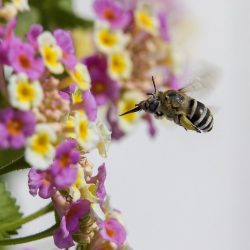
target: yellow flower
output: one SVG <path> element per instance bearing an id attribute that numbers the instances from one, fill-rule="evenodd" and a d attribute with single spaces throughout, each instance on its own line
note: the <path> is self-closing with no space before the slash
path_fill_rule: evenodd
<path id="1" fill-rule="evenodd" d="M 122 96 L 118 103 L 118 113 L 121 114 L 131 109 L 135 108 L 135 105 L 139 103 L 139 102 L 143 100 L 143 96 L 142 96 L 141 92 L 135 91 L 128 91 Z M 125 132 L 129 132 L 139 120 L 139 119 L 141 115 L 142 114 L 139 112 L 129 114 L 119 117 L 119 125 Z"/>
<path id="2" fill-rule="evenodd" d="M 17 9 L 18 10 L 22 12 L 22 11 L 26 11 L 30 10 L 29 3 L 28 5 L 28 0 L 12 0 L 12 2 Z"/>
<path id="3" fill-rule="evenodd" d="M 135 20 L 137 25 L 140 29 L 144 30 L 153 35 L 157 35 L 158 33 L 159 23 L 158 19 L 151 10 L 145 7 L 141 8 L 140 8 L 135 11 Z"/>
<path id="4" fill-rule="evenodd" d="M 114 80 L 127 79 L 131 76 L 132 68 L 132 62 L 128 53 L 124 51 L 119 51 L 121 52 L 115 52 L 109 55 L 108 60 L 108 70 L 110 75 Z"/>
<path id="5" fill-rule="evenodd" d="M 95 148 L 99 141 L 99 137 L 97 128 L 95 123 L 89 121 L 87 117 L 84 113 L 78 112 L 77 111 L 74 118 L 74 122 L 76 139 L 82 148 L 86 151 L 88 151 L 94 148 Z"/>
<path id="6" fill-rule="evenodd" d="M 87 68 L 84 64 L 80 63 L 79 63 L 75 66 L 75 70 L 73 71 L 69 71 L 70 76 L 73 82 L 76 83 L 81 90 L 89 90 L 91 85 L 90 86 L 91 81 L 89 73 Z"/>
<path id="7" fill-rule="evenodd" d="M 35 134 L 27 140 L 27 142 L 25 152 L 25 158 L 28 163 L 32 166 L 37 169 L 44 170 L 48 168 L 52 163 L 55 155 L 55 149 L 53 144 L 56 140 L 56 135 L 53 129 L 49 126 L 45 124 L 37 124 Z"/>
<path id="8" fill-rule="evenodd" d="M 102 27 L 97 27 L 94 34 L 94 38 L 96 45 L 101 52 L 105 53 L 109 53 L 113 51 L 122 50 L 126 45 L 128 41 L 129 40 L 127 35 L 126 35 L 120 30 L 112 30 L 104 26 Z"/>
<path id="9" fill-rule="evenodd" d="M 77 178 L 75 182 L 70 188 L 70 194 L 74 201 L 83 198 L 88 200 L 91 202 L 98 202 L 98 198 L 96 192 L 96 185 L 92 183 L 89 184 L 87 183 L 86 182 L 83 168 L 79 165 L 78 164 L 78 169 Z"/>
<path id="10" fill-rule="evenodd" d="M 22 73 L 15 75 L 11 76 L 10 80 L 9 81 L 8 90 L 10 99 L 10 103 L 15 107 L 22 110 L 28 110 L 34 107 L 35 107 L 39 106 L 43 98 L 43 91 L 41 86 L 39 82 L 37 81 L 29 81 L 27 75 L 23 73 Z"/>
<path id="11" fill-rule="evenodd" d="M 63 73 L 64 70 L 63 65 L 60 60 L 61 60 L 62 56 L 62 51 L 60 47 L 57 44 L 55 39 L 51 33 L 47 31 L 46 31 L 39 35 L 38 39 L 39 49 L 42 56 L 45 64 L 50 71 L 51 72 L 55 74 L 59 74 Z"/>

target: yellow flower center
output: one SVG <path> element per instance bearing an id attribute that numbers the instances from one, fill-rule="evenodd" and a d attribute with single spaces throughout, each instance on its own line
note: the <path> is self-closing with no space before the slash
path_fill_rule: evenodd
<path id="1" fill-rule="evenodd" d="M 54 48 L 52 47 L 46 46 L 48 47 L 44 47 L 43 50 L 44 57 L 45 61 L 48 65 L 55 66 L 57 65 L 58 61 L 58 56 Z"/>
<path id="2" fill-rule="evenodd" d="M 121 55 L 117 54 L 113 54 L 112 56 L 111 65 L 111 70 L 116 73 L 118 74 L 122 74 L 126 68 L 126 63 L 124 59 Z"/>
<path id="3" fill-rule="evenodd" d="M 9 133 L 10 134 L 14 136 L 19 134 L 21 132 L 23 125 L 23 123 L 19 120 L 9 120 L 7 123 L 7 129 Z"/>
<path id="4" fill-rule="evenodd" d="M 96 82 L 98 83 L 95 83 L 92 87 L 92 89 L 93 93 L 97 95 L 105 92 L 106 90 L 106 85 L 105 85 L 102 83 Z"/>
<path id="5" fill-rule="evenodd" d="M 36 92 L 33 86 L 28 82 L 22 81 L 24 82 L 19 82 L 17 88 L 17 98 L 22 102 L 30 102 L 35 99 L 36 95 Z"/>
<path id="6" fill-rule="evenodd" d="M 82 95 L 82 91 L 79 89 L 77 89 L 72 95 L 72 100 L 73 104 L 81 103 L 83 100 Z"/>
<path id="7" fill-rule="evenodd" d="M 103 14 L 105 18 L 111 21 L 115 20 L 115 16 L 116 17 L 113 11 L 114 10 L 108 9 L 106 9 Z"/>
<path id="8" fill-rule="evenodd" d="M 33 139 L 32 146 L 33 150 L 38 153 L 44 155 L 49 151 L 50 141 L 48 134 L 44 133 L 42 133 L 35 135 L 35 138 Z"/>
<path id="9" fill-rule="evenodd" d="M 136 102 L 133 100 L 126 100 L 125 102 L 122 110 L 121 113 L 123 113 L 134 108 L 135 108 L 135 106 Z M 122 120 L 123 119 L 128 122 L 131 123 L 135 121 L 137 119 L 138 115 L 135 113 L 132 113 L 128 114 L 124 116 L 122 116 Z"/>
<path id="10" fill-rule="evenodd" d="M 106 231 L 109 237 L 112 238 L 115 236 L 115 232 L 112 228 L 108 227 L 106 227 Z"/>
<path id="11" fill-rule="evenodd" d="M 101 30 L 99 33 L 99 39 L 101 43 L 108 47 L 112 47 L 118 43 L 117 38 L 115 34 L 113 34 L 107 30 Z"/>
<path id="12" fill-rule="evenodd" d="M 88 123 L 87 120 L 81 120 L 79 124 L 79 133 L 80 139 L 86 141 L 89 135 Z"/>
<path id="13" fill-rule="evenodd" d="M 19 57 L 19 61 L 22 67 L 26 69 L 31 68 L 31 65 L 29 60 L 26 55 L 22 54 L 20 54 Z"/>

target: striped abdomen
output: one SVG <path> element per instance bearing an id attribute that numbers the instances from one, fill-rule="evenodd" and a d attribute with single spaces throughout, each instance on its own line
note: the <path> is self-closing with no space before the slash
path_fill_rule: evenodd
<path id="1" fill-rule="evenodd" d="M 193 98 L 190 102 L 190 115 L 188 115 L 189 120 L 191 121 L 194 126 L 203 132 L 208 132 L 212 130 L 213 126 L 213 117 L 209 109 L 202 103 L 194 99 Z"/>

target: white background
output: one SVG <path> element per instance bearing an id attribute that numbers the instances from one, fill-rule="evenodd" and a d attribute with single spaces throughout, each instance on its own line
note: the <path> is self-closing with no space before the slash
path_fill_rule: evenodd
<path id="1" fill-rule="evenodd" d="M 126 139 L 112 145 L 106 162 L 108 171 L 107 189 L 111 196 L 112 204 L 122 212 L 127 225 L 129 244 L 136 250 L 250 250 L 250 184 L 249 147 L 250 135 L 249 131 L 250 123 L 249 101 L 250 79 L 250 27 L 250 16 L 249 12 L 250 4 L 249 0 L 212 0 L 208 1 L 192 0 L 186 0 L 185 3 L 197 19 L 202 30 L 198 51 L 201 57 L 220 66 L 223 72 L 223 76 L 220 86 L 208 103 L 220 107 L 215 119 L 214 129 L 211 133 L 203 134 L 189 133 L 178 127 L 161 127 L 157 138 L 153 140 L 149 138 L 143 125 L 137 128 L 135 132 Z M 20 179 L 11 182 L 18 200 L 23 204 L 23 211 L 27 214 L 35 210 L 45 203 L 38 198 L 31 198 L 27 202 L 27 184 L 23 181 L 26 174 L 20 172 Z M 23 236 L 49 226 L 41 219 L 35 224 L 26 224 L 22 231 Z M 84 13 L 89 13 L 90 0 L 77 0 L 77 11 Z M 38 249 L 53 249 L 48 240 L 32 244 Z M 47 217 L 47 221 L 53 222 L 53 217 Z"/>

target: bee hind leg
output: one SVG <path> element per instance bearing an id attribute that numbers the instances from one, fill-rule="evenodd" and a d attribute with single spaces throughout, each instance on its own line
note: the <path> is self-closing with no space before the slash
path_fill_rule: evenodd
<path id="1" fill-rule="evenodd" d="M 194 126 L 192 122 L 184 115 L 180 115 L 178 116 L 179 120 L 179 124 L 183 127 L 184 127 L 185 130 L 190 130 L 197 131 L 195 132 L 201 133 L 201 132 L 198 128 Z"/>

